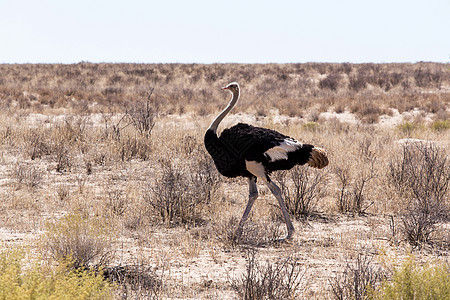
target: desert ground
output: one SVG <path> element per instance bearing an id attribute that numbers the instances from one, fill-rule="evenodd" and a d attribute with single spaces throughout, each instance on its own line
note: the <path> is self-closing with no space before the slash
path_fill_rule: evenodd
<path id="1" fill-rule="evenodd" d="M 443 265 L 444 276 L 449 276 L 450 219 L 449 215 L 450 65 L 433 63 L 399 64 L 211 64 L 103 64 L 81 63 L 70 65 L 0 65 L 0 243 L 2 251 L 21 249 L 26 253 L 22 268 L 27 269 L 31 261 L 54 264 L 70 256 L 75 267 L 96 270 L 111 284 L 113 298 L 127 299 L 362 299 L 391 281 L 397 270 L 410 258 L 420 268 Z M 286 235 L 286 229 L 276 200 L 267 188 L 258 183 L 260 193 L 240 240 L 234 240 L 233 235 L 248 200 L 248 184 L 245 178 L 228 179 L 218 173 L 203 144 L 203 135 L 213 119 L 228 103 L 230 95 L 219 88 L 235 80 L 241 85 L 241 97 L 238 104 L 222 123 L 219 130 L 241 122 L 273 129 L 297 139 L 326 149 L 330 163 L 322 171 L 302 166 L 272 174 L 272 178 L 282 189 L 296 232 L 291 242 L 277 242 Z"/>

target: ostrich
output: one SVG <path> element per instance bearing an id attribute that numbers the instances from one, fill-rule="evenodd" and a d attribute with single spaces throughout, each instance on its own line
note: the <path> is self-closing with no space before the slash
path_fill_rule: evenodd
<path id="1" fill-rule="evenodd" d="M 326 152 L 322 149 L 309 144 L 303 144 L 292 138 L 273 130 L 240 123 L 223 131 L 218 138 L 217 129 L 220 123 L 236 104 L 240 95 L 239 83 L 233 82 L 221 89 L 232 92 L 232 98 L 227 106 L 213 121 L 206 132 L 204 138 L 205 147 L 213 159 L 217 169 L 224 176 L 229 177 L 246 176 L 249 184 L 249 200 L 235 234 L 235 238 L 239 239 L 242 233 L 244 224 L 258 195 L 257 184 L 257 179 L 266 184 L 279 203 L 287 229 L 287 236 L 284 240 L 292 239 L 294 229 L 281 194 L 281 190 L 269 177 L 272 171 L 290 169 L 296 165 L 302 165 L 306 163 L 312 167 L 321 169 L 329 164 Z"/>

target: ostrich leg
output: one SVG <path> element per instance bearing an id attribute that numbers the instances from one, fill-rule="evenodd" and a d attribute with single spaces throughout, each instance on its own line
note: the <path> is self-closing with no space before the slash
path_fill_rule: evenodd
<path id="1" fill-rule="evenodd" d="M 236 239 L 239 240 L 241 236 L 243 229 L 243 227 L 247 219 L 253 205 L 258 196 L 258 194 L 256 182 L 256 177 L 253 177 L 248 179 L 249 185 L 249 200 L 243 215 L 239 223 L 238 228 L 235 235 Z"/>
<path id="2" fill-rule="evenodd" d="M 281 209 L 285 223 L 286 223 L 288 233 L 286 238 L 287 240 L 291 239 L 294 232 L 294 228 L 292 223 L 290 219 L 290 217 L 284 202 L 282 198 L 282 196 L 280 188 L 272 181 L 265 181 L 266 184 L 270 190 L 277 200 Z"/>

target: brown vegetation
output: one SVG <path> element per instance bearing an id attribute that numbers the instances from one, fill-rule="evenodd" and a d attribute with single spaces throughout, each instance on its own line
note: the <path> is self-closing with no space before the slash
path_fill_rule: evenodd
<path id="1" fill-rule="evenodd" d="M 319 64 L 254 65 L 236 64 L 199 65 L 169 64 L 99 64 L 81 63 L 74 65 L 0 65 L 0 238 L 6 246 L 24 244 L 48 260 L 71 257 L 77 267 L 103 271 L 108 279 L 117 283 L 117 297 L 148 298 L 310 298 L 317 299 L 354 297 L 362 300 L 369 291 L 390 275 L 382 269 L 395 265 L 413 249 L 421 261 L 448 260 L 450 242 L 449 229 L 449 140 L 450 84 L 449 65 L 430 63 L 404 64 Z M 203 146 L 203 134 L 212 119 L 227 103 L 227 96 L 218 87 L 237 80 L 242 86 L 242 97 L 236 110 L 223 121 L 230 125 L 241 121 L 275 129 L 300 140 L 326 148 L 331 161 L 329 167 L 319 171 L 301 167 L 274 175 L 281 187 L 297 231 L 292 243 L 279 245 L 275 241 L 283 235 L 283 222 L 275 200 L 263 186 L 239 244 L 232 237 L 247 200 L 247 183 L 241 179 L 227 179 L 219 175 Z"/>
<path id="2" fill-rule="evenodd" d="M 372 113 L 367 107 L 378 107 L 378 113 L 383 113 L 388 108 L 394 108 L 402 112 L 416 107 L 427 112 L 435 113 L 448 103 L 448 90 L 449 78 L 448 65 L 431 63 L 403 64 L 288 64 L 284 65 L 272 64 L 266 65 L 220 64 L 207 65 L 195 64 L 101 64 L 81 63 L 74 65 L 0 65 L 0 97 L 5 108 L 11 106 L 40 112 L 47 108 L 56 109 L 70 109 L 77 114 L 88 114 L 94 112 L 122 112 L 126 106 L 133 111 L 136 101 L 146 99 L 151 87 L 155 88 L 152 105 L 163 105 L 163 113 L 180 113 L 193 111 L 201 116 L 219 110 L 213 99 L 219 99 L 222 95 L 218 87 L 231 81 L 237 81 L 242 85 L 244 101 L 240 104 L 240 110 L 252 113 L 263 108 L 270 109 L 278 109 L 282 114 L 298 116 L 317 105 L 321 111 L 332 109 L 338 106 L 346 107 L 362 116 Z"/>

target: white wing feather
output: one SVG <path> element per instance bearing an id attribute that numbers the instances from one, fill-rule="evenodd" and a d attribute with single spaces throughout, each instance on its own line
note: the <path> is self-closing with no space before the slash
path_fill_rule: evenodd
<path id="1" fill-rule="evenodd" d="M 302 143 L 299 142 L 293 139 L 286 139 L 279 145 L 274 147 L 267 150 L 264 154 L 269 157 L 271 162 L 273 162 L 277 160 L 284 160 L 288 158 L 288 154 L 289 152 L 293 152 L 302 147 Z"/>

